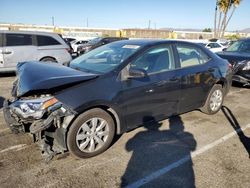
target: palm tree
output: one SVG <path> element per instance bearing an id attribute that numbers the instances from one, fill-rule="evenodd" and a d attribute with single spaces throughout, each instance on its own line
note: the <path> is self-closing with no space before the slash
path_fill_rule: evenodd
<path id="1" fill-rule="evenodd" d="M 218 35 L 221 39 L 223 36 L 223 29 L 227 19 L 227 14 L 231 6 L 231 0 L 220 0 L 219 3 L 220 15 L 224 14 L 224 16 L 222 22 L 220 24 L 219 29 L 218 27 L 219 31 L 218 33 L 220 34 Z M 221 17 L 220 18 L 221 20 Z"/>
<path id="2" fill-rule="evenodd" d="M 217 30 L 216 33 L 217 37 L 222 38 L 224 37 L 224 35 L 226 28 L 234 13 L 236 8 L 238 7 L 242 0 L 217 0 L 217 5 L 218 7 L 220 12 L 219 17 L 219 21 L 217 26 Z M 233 7 L 233 10 L 232 10 L 230 15 L 228 19 L 227 18 L 228 14 L 230 11 L 231 7 Z M 224 15 L 223 18 L 223 20 L 222 17 L 222 15 Z M 217 13 L 216 16 L 217 18 Z M 221 22 L 221 18 L 222 20 Z"/>
<path id="3" fill-rule="evenodd" d="M 225 30 L 228 25 L 228 24 L 232 17 L 236 9 L 239 5 L 241 2 L 241 0 L 233 0 L 232 4 L 233 8 L 233 10 L 232 10 L 230 15 L 224 26 L 223 31 L 222 35 L 223 33 L 223 37 L 224 35 Z"/>

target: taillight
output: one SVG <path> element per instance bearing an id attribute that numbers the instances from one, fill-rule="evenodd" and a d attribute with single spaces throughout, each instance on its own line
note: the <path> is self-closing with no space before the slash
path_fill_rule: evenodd
<path id="1" fill-rule="evenodd" d="M 232 70 L 233 69 L 233 65 L 230 63 L 228 63 L 228 68 Z"/>
<path id="2" fill-rule="evenodd" d="M 66 49 L 70 54 L 72 52 L 70 48 L 66 48 Z"/>

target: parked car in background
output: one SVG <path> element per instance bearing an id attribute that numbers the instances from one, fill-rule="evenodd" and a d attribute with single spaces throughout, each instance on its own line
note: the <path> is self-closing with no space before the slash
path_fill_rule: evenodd
<path id="1" fill-rule="evenodd" d="M 233 68 L 234 75 L 233 76 L 233 81 L 240 83 L 246 86 L 247 84 L 249 87 L 250 83 L 250 38 L 246 39 L 242 39 L 235 42 L 224 51 L 216 54 L 225 59 L 226 59 L 232 64 Z"/>
<path id="2" fill-rule="evenodd" d="M 0 31 L 0 72 L 10 72 L 15 71 L 17 63 L 27 61 L 44 61 L 57 62 L 63 64 L 67 64 L 72 60 L 71 56 L 68 51 L 70 51 L 69 46 L 65 42 L 58 34 L 54 33 L 39 32 L 19 31 Z"/>
<path id="3" fill-rule="evenodd" d="M 77 50 L 79 54 L 83 54 L 100 46 L 113 42 L 121 40 L 128 40 L 128 38 L 122 37 L 97 37 L 99 38 L 95 38 L 89 41 L 87 44 L 79 46 L 78 50 Z"/>
<path id="4" fill-rule="evenodd" d="M 218 52 L 222 51 L 227 48 L 226 44 L 225 46 L 222 44 L 218 42 L 210 42 L 206 44 L 205 45 L 206 49 L 207 48 L 211 51 L 215 53 Z"/>
<path id="5" fill-rule="evenodd" d="M 211 114 L 217 113 L 223 104 L 223 100 L 231 85 L 231 67 L 229 63 L 200 45 L 181 41 L 155 40 L 123 40 L 104 45 L 78 57 L 70 63 L 70 67 L 61 66 L 57 64 L 33 63 L 24 63 L 18 64 L 18 77 L 13 87 L 12 98 L 5 101 L 3 110 L 6 122 L 12 130 L 17 131 L 25 130 L 30 132 L 34 135 L 35 141 L 39 141 L 43 149 L 42 152 L 50 158 L 56 153 L 68 150 L 76 156 L 81 158 L 92 157 L 103 152 L 110 146 L 115 134 L 121 134 L 138 126 L 149 122 L 162 120 L 170 116 L 187 112 L 196 109 L 201 109 L 204 113 Z M 36 74 L 32 74 L 35 69 Z"/>
<path id="6" fill-rule="evenodd" d="M 83 45 L 84 44 L 88 43 L 88 40 L 75 40 L 71 42 L 71 47 L 72 45 L 73 51 L 74 53 L 78 53 L 78 47 Z"/>
<path id="7" fill-rule="evenodd" d="M 71 41 L 77 40 L 73 38 L 63 38 L 63 37 L 60 33 L 59 36 L 61 36 L 65 42 L 69 47 L 70 51 L 69 49 L 68 51 L 71 55 L 72 56 L 74 52 L 72 46 L 71 45 Z"/>
<path id="8" fill-rule="evenodd" d="M 70 43 L 71 42 L 75 41 L 76 39 L 77 38 L 67 37 L 63 37 L 63 38 L 65 41 Z"/>

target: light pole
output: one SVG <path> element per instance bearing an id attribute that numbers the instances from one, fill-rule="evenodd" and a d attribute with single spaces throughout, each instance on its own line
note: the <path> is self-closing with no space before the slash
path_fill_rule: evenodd
<path id="1" fill-rule="evenodd" d="M 54 21 L 54 16 L 52 16 L 52 25 L 55 26 Z"/>

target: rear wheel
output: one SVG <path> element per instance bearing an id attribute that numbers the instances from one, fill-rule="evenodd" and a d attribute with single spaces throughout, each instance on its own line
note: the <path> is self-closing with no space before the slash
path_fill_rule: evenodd
<path id="1" fill-rule="evenodd" d="M 57 62 L 56 59 L 55 59 L 51 57 L 44 57 L 46 58 L 42 58 L 41 61 L 44 62 L 52 62 L 56 63 Z"/>
<path id="2" fill-rule="evenodd" d="M 86 158 L 95 156 L 105 151 L 110 145 L 113 139 L 115 131 L 115 127 L 114 122 L 111 116 L 105 111 L 101 109 L 95 108 L 81 114 L 74 122 L 71 126 L 68 133 L 67 138 L 67 142 L 68 148 L 71 153 L 77 157 L 82 158 Z"/>
<path id="3" fill-rule="evenodd" d="M 221 85 L 214 85 L 209 94 L 205 104 L 201 109 L 201 111 L 207 114 L 211 114 L 210 115 L 217 113 L 220 110 L 223 103 L 224 98 L 224 94 L 223 89 Z"/>

